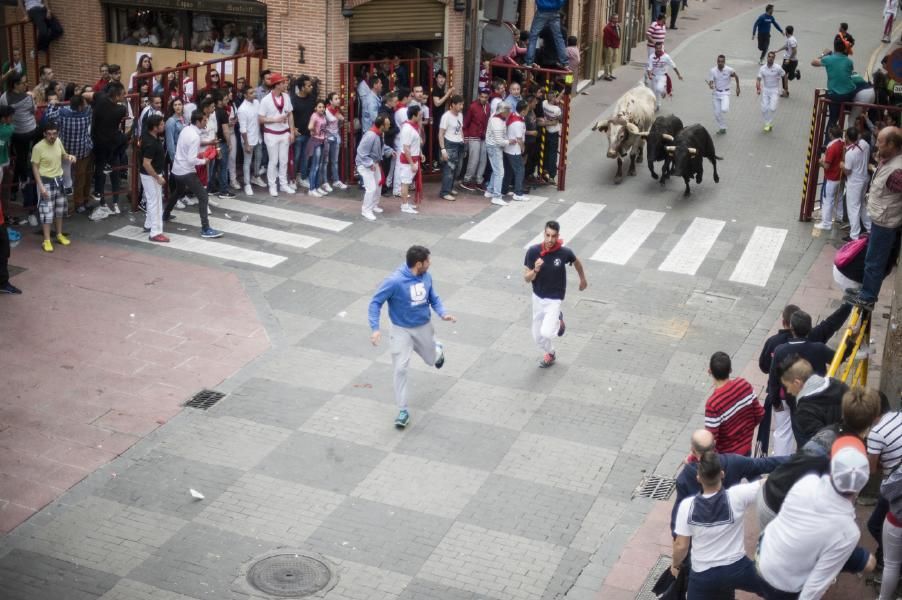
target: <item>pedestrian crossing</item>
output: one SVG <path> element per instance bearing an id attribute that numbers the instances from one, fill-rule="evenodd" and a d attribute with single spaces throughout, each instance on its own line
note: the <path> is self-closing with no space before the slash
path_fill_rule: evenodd
<path id="1" fill-rule="evenodd" d="M 210 225 L 228 235 L 215 241 L 199 238 L 198 231 L 182 234 L 176 232 L 200 228 L 200 215 L 190 209 L 175 212 L 176 219 L 166 230 L 172 242 L 165 244 L 151 243 L 142 227 L 124 226 L 110 233 L 113 237 L 248 265 L 270 269 L 282 264 L 291 254 L 308 250 L 330 235 L 345 232 L 353 221 L 319 215 L 304 211 L 237 199 L 218 199 L 219 206 L 210 217 Z M 484 216 L 458 235 L 459 239 L 481 244 L 494 244 L 505 233 L 524 229 L 514 227 L 523 222 L 529 223 L 529 233 L 540 232 L 548 218 L 560 222 L 562 236 L 571 247 L 581 233 L 598 231 L 598 218 L 604 214 L 607 205 L 580 201 L 551 208 L 547 197 L 534 197 L 530 202 L 512 202 L 507 206 L 484 211 Z M 626 266 L 639 251 L 649 245 L 648 240 L 659 228 L 669 234 L 674 228 L 662 227 L 669 213 L 636 208 L 617 223 L 615 228 L 594 250 L 586 253 L 591 261 Z M 696 216 L 657 267 L 659 271 L 691 276 L 696 274 L 724 234 L 726 221 Z M 728 281 L 760 287 L 766 286 L 777 263 L 789 232 L 785 229 L 757 226 L 746 243 Z M 524 243 L 525 235 L 515 241 L 524 248 L 542 242 L 542 233 L 537 233 Z M 264 249 L 247 248 L 247 243 L 271 243 Z M 299 225 L 314 231 L 302 233 L 286 229 Z M 255 223 L 247 223 L 249 216 L 260 217 Z M 543 205 L 542 216 L 534 214 Z"/>

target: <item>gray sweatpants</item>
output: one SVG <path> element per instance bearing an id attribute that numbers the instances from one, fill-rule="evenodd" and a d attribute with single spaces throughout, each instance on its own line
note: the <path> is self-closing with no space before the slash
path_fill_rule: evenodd
<path id="1" fill-rule="evenodd" d="M 396 400 L 399 410 L 407 410 L 407 373 L 412 351 L 416 352 L 428 366 L 434 366 L 436 358 L 436 342 L 432 323 L 430 322 L 414 328 L 406 328 L 393 325 L 390 336 L 390 347 L 394 370 L 393 377 Z"/>

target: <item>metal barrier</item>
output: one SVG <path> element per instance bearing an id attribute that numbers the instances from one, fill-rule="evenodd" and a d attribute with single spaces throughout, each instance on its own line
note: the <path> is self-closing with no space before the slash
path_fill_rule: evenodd
<path id="1" fill-rule="evenodd" d="M 40 73 L 40 53 L 33 45 L 30 51 L 26 47 L 27 38 L 26 33 L 28 28 L 30 27 L 33 42 L 37 40 L 37 31 L 35 26 L 29 19 L 17 22 L 4 24 L 7 46 L 7 55 L 11 65 L 12 61 L 12 54 L 14 49 L 19 49 L 23 62 L 25 62 L 27 57 L 32 50 L 33 52 L 33 70 L 34 82 L 37 83 Z M 46 53 L 46 61 L 44 64 L 49 66 L 51 63 L 51 55 L 49 47 Z"/>
<path id="2" fill-rule="evenodd" d="M 810 221 L 814 210 L 821 172 L 820 157 L 824 144 L 830 104 L 836 104 L 827 98 L 824 89 L 815 90 L 808 150 L 807 151 L 805 173 L 803 177 L 802 193 L 799 214 L 799 221 Z M 902 112 L 902 106 L 849 102 L 840 102 L 838 123 L 841 128 L 844 124 L 847 112 L 859 107 L 863 114 L 871 110 L 895 113 L 897 124 Z"/>
<path id="3" fill-rule="evenodd" d="M 361 61 L 350 61 L 342 63 L 339 68 L 340 87 L 338 91 L 348 126 L 344 128 L 342 147 L 339 160 L 341 178 L 346 183 L 351 183 L 354 177 L 356 150 L 358 139 L 354 124 L 361 116 L 357 106 L 357 80 L 365 72 L 367 78 L 381 73 L 387 77 L 388 89 L 383 89 L 383 93 L 397 89 L 400 66 L 407 70 L 410 91 L 417 85 L 422 85 L 427 98 L 431 98 L 431 91 L 434 81 L 434 73 L 441 68 L 447 73 L 446 89 L 454 86 L 454 69 L 452 57 L 429 57 L 416 59 L 400 59 L 397 65 L 390 64 L 387 74 L 378 68 L 387 60 Z M 424 158 L 422 165 L 424 175 L 429 176 L 441 175 L 441 168 L 433 168 L 435 156 L 433 139 L 438 130 L 438 124 L 431 119 L 428 123 L 423 123 L 424 137 L 422 148 Z M 366 133 L 360 129 L 360 135 Z"/>
<path id="4" fill-rule="evenodd" d="M 525 78 L 522 85 L 527 88 L 533 84 L 542 85 L 547 93 L 554 85 L 559 84 L 566 90 L 571 89 L 571 83 L 566 81 L 574 75 L 569 71 L 537 67 L 537 68 L 516 65 L 500 61 L 492 61 L 490 65 L 490 76 L 493 81 L 496 70 L 505 73 L 505 77 L 500 77 L 509 83 L 513 80 L 513 71 L 520 71 L 525 72 Z M 566 184 L 567 162 L 567 154 L 569 134 L 571 94 L 566 93 L 560 95 L 560 104 L 562 111 L 561 131 L 560 132 L 556 183 L 558 191 L 564 191 Z M 546 133 L 544 127 L 540 128 L 539 151 L 540 155 L 539 168 L 544 173 L 544 158 L 546 142 Z M 526 88 L 521 95 L 526 96 Z"/>
<path id="5" fill-rule="evenodd" d="M 858 307 L 854 307 L 850 317 L 849 323 L 837 348 L 827 373 L 828 377 L 842 381 L 850 386 L 857 385 L 866 386 L 868 373 L 869 361 L 867 351 L 863 357 L 858 357 L 858 352 L 867 342 L 870 338 L 870 313 L 862 310 Z M 845 368 L 841 368 L 848 353 L 848 359 Z"/>

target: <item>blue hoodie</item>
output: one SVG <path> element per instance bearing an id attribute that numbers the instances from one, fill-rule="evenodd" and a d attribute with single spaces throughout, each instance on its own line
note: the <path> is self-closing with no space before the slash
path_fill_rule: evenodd
<path id="1" fill-rule="evenodd" d="M 378 331 L 380 327 L 379 322 L 382 305 L 387 301 L 390 320 L 394 325 L 407 328 L 414 328 L 428 323 L 430 319 L 430 306 L 442 318 L 446 313 L 439 297 L 433 290 L 431 275 L 427 272 L 418 276 L 413 274 L 408 265 L 404 264 L 383 281 L 370 302 L 368 312 L 370 326 L 372 331 Z"/>
<path id="2" fill-rule="evenodd" d="M 565 3 L 565 0 L 536 0 L 536 6 L 538 12 L 543 12 L 560 11 L 563 7 Z"/>

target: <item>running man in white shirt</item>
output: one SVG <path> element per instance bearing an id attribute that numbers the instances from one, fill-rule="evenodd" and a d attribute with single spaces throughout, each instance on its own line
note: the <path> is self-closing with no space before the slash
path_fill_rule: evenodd
<path id="1" fill-rule="evenodd" d="M 717 58 L 717 66 L 711 69 L 707 81 L 709 87 L 712 91 L 714 118 L 718 128 L 717 134 L 724 134 L 728 131 L 724 115 L 729 112 L 731 79 L 736 79 L 736 90 L 737 98 L 740 94 L 740 84 L 738 76 L 732 67 L 726 66 L 724 54 L 720 54 Z"/>
<path id="2" fill-rule="evenodd" d="M 870 155 L 870 147 L 868 143 L 859 137 L 858 129 L 853 126 L 847 129 L 845 136 L 846 146 L 844 154 L 843 167 L 846 178 L 846 206 L 851 229 L 849 235 L 843 241 L 849 241 L 857 239 L 862 233 L 862 224 L 867 234 L 871 231 L 871 220 L 864 200 L 866 187 L 870 178 L 868 167 L 868 159 Z"/>
<path id="3" fill-rule="evenodd" d="M 687 600 L 734 597 L 735 589 L 760 594 L 760 581 L 753 561 L 747 557 L 744 544 L 744 513 L 756 500 L 762 480 L 736 485 L 724 490 L 722 482 L 724 475 L 718 455 L 714 452 L 707 452 L 699 459 L 697 478 L 702 488 L 702 493 L 684 499 L 679 505 L 675 521 L 671 572 L 676 577 L 692 544 L 692 557 Z"/>
<path id="4" fill-rule="evenodd" d="M 756 93 L 761 96 L 761 109 L 764 122 L 763 132 L 772 132 L 773 121 L 782 87 L 785 83 L 786 74 L 782 68 L 774 64 L 775 58 L 775 51 L 770 51 L 767 55 L 767 63 L 760 67 L 756 81 Z"/>
<path id="5" fill-rule="evenodd" d="M 683 79 L 678 69 L 670 56 L 663 51 L 663 42 L 656 43 L 654 52 L 648 61 L 647 70 L 648 81 L 655 95 L 656 101 L 656 112 L 660 110 L 661 106 L 661 99 L 667 95 L 667 69 L 671 67 L 681 81 Z"/>
<path id="6" fill-rule="evenodd" d="M 273 91 L 260 100 L 258 119 L 263 133 L 263 140 L 267 148 L 268 160 L 267 178 L 271 196 L 277 196 L 277 182 L 281 187 L 281 191 L 293 194 L 298 190 L 288 181 L 287 173 L 288 161 L 288 148 L 294 143 L 296 135 L 294 120 L 291 114 L 292 110 L 292 104 L 289 96 L 286 92 L 288 81 L 279 73 L 270 73 L 270 81 Z"/>
<path id="7" fill-rule="evenodd" d="M 783 46 L 782 46 L 775 51 L 783 51 L 782 67 L 786 74 L 786 77 L 783 82 L 783 97 L 789 97 L 788 80 L 801 79 L 801 75 L 798 69 L 798 59 L 797 54 L 798 42 L 794 35 L 794 27 L 790 25 L 785 27 L 785 32 L 786 40 Z"/>

